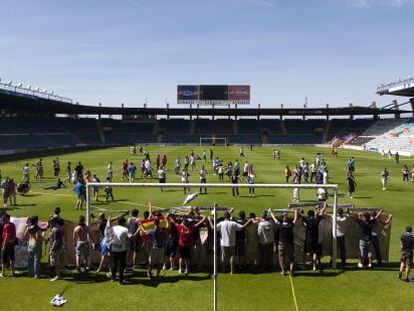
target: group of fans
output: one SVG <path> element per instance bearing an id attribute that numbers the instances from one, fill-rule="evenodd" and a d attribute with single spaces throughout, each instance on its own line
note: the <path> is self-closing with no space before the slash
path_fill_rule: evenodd
<path id="1" fill-rule="evenodd" d="M 109 277 L 114 281 L 117 275 L 120 283 L 124 284 L 124 273 L 127 265 L 134 267 L 142 254 L 148 269 L 148 276 L 152 278 L 152 269 L 156 269 L 158 277 L 162 268 L 175 270 L 177 256 L 179 272 L 187 274 L 191 266 L 212 265 L 214 225 L 211 217 L 203 216 L 195 207 L 186 214 L 153 212 L 152 207 L 139 219 L 137 210 L 133 210 L 128 220 L 125 214 L 107 219 L 103 213 L 96 218 L 100 234 L 99 241 L 92 241 L 85 219 L 82 215 L 72 234 L 75 242 L 76 264 L 79 272 L 88 271 L 91 261 L 91 248 L 100 250 L 101 258 L 97 273 L 110 266 Z M 228 269 L 233 273 L 237 262 L 238 270 L 257 269 L 269 270 L 273 268 L 275 251 L 282 275 L 294 274 L 294 238 L 293 227 L 297 221 L 302 221 L 306 228 L 306 240 L 303 252 L 312 258 L 312 270 L 323 269 L 320 261 L 322 251 L 318 235 L 319 222 L 326 217 L 325 210 L 328 193 L 325 188 L 318 188 L 316 196 L 322 204 L 320 209 L 309 211 L 306 215 L 295 208 L 293 218 L 286 211 L 277 217 L 272 210 L 267 210 L 258 218 L 253 212 L 248 215 L 242 210 L 237 217 L 231 217 L 231 209 L 218 218 L 217 232 L 220 242 L 223 273 Z M 59 279 L 66 263 L 65 252 L 68 246 L 63 231 L 64 222 L 57 207 L 46 228 L 40 228 L 37 217 L 29 218 L 26 230 L 29 249 L 29 275 L 39 278 L 41 252 L 46 230 L 51 230 L 48 236 L 50 265 L 56 268 L 54 280 Z M 341 264 L 346 265 L 345 234 L 340 224 L 348 218 L 355 219 L 360 228 L 360 254 L 359 267 L 372 267 L 372 250 L 375 250 L 377 261 L 382 264 L 378 238 L 374 228 L 381 213 L 352 214 L 339 209 L 337 219 L 337 233 Z M 86 171 L 80 161 L 72 170 L 70 161 L 66 166 L 66 179 L 61 181 L 59 158 L 53 160 L 53 171 L 57 181 L 55 185 L 44 189 L 59 190 L 67 182 L 72 184 L 77 197 L 76 208 L 81 210 L 86 196 L 86 182 L 101 182 L 96 174 Z M 224 164 L 222 159 L 210 149 L 209 156 L 212 166 L 211 172 L 223 182 L 226 176 L 233 185 L 242 180 L 252 185 L 249 189 L 249 195 L 254 196 L 255 171 L 253 165 L 246 160 L 242 166 L 238 160 Z M 322 155 L 318 153 L 310 164 L 302 157 L 292 172 L 289 166 L 285 167 L 285 182 L 297 184 L 304 182 L 323 184 L 329 183 L 328 166 Z M 201 183 L 207 183 L 207 153 L 204 149 L 201 156 L 192 151 L 183 157 L 183 164 L 180 157 L 176 157 L 174 171 L 185 185 L 189 183 L 190 173 L 197 171 Z M 2 217 L 2 248 L 3 276 L 5 266 L 10 263 L 13 272 L 13 249 L 16 238 L 9 215 L 4 213 Z M 412 260 L 413 237 L 408 226 L 401 238 L 401 268 L 399 277 L 407 280 Z M 110 183 L 114 179 L 113 162 L 107 165 L 106 186 L 93 187 L 93 197 L 98 201 L 100 189 L 104 188 L 106 201 L 114 199 Z M 139 151 L 144 155 L 140 165 L 142 179 L 153 178 L 151 156 L 142 146 Z M 166 183 L 167 155 L 157 155 L 154 161 L 159 182 Z M 348 196 L 352 198 L 355 188 L 355 160 L 352 156 L 347 163 Z M 137 169 L 133 162 L 126 160 L 122 164 L 122 180 L 135 181 Z M 7 178 L 2 182 L 4 205 L 13 197 L 13 190 L 16 186 L 11 178 Z M 30 166 L 27 162 L 23 168 L 23 184 L 30 185 Z M 43 178 L 43 164 L 41 159 L 34 165 L 36 169 L 35 180 Z M 389 175 L 385 168 L 381 175 L 384 191 Z M 293 188 L 293 201 L 300 201 L 299 188 Z M 278 162 L 281 158 L 281 151 L 273 149 L 273 158 Z M 201 243 L 200 231 L 205 231 L 207 238 Z M 239 196 L 239 188 L 232 187 L 233 196 Z M 154 224 L 152 230 L 144 230 L 147 222 Z M 239 157 L 244 159 L 244 149 L 240 148 Z M 207 193 L 207 188 L 199 188 L 199 193 Z M 189 193 L 190 189 L 184 185 L 184 193 Z M 196 164 L 202 162 L 198 172 Z"/>

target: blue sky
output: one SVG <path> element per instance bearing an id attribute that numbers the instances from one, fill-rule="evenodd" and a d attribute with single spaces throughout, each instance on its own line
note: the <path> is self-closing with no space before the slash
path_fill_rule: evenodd
<path id="1" fill-rule="evenodd" d="M 176 84 L 252 84 L 252 105 L 292 107 L 302 105 L 307 95 L 310 107 L 346 105 L 351 102 L 357 105 L 367 105 L 374 99 L 381 105 L 390 102 L 392 98 L 375 96 L 375 89 L 381 83 L 391 81 L 414 73 L 413 63 L 414 39 L 413 25 L 414 15 L 414 0 L 221 0 L 164 1 L 154 0 L 90 0 L 52 1 L 0 0 L 0 78 L 47 88 L 85 104 L 120 105 L 121 101 L 127 106 L 142 106 L 146 98 L 150 106 L 164 105 L 166 101 L 176 103 Z"/>

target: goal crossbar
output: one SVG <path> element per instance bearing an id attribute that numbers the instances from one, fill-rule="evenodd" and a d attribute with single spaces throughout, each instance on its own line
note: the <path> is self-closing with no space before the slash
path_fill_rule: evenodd
<path id="1" fill-rule="evenodd" d="M 201 188 L 242 188 L 283 189 L 319 189 L 317 188 L 333 189 L 332 222 L 332 255 L 331 253 L 332 268 L 336 269 L 337 251 L 337 237 L 336 233 L 337 223 L 336 219 L 338 202 L 338 184 L 235 184 L 213 183 L 115 183 L 103 183 L 91 182 L 86 184 L 86 216 L 87 224 L 90 225 L 91 213 L 91 188 L 96 187 L 103 187 L 108 186 L 126 188 L 166 188 L 188 187 Z M 213 234 L 213 257 L 214 261 L 213 268 L 213 279 L 214 283 L 213 288 L 213 310 L 217 311 L 217 235 Z M 217 204 L 214 204 L 214 214 L 213 216 L 214 228 L 217 224 Z"/>

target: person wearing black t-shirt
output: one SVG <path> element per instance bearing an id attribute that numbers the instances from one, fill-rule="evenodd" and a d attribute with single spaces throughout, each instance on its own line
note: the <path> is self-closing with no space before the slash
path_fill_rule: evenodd
<path id="1" fill-rule="evenodd" d="M 290 273 L 293 277 L 294 269 L 294 236 L 293 229 L 298 217 L 298 210 L 295 210 L 293 219 L 289 218 L 286 212 L 282 214 L 282 218 L 280 220 L 275 217 L 273 211 L 270 211 L 270 214 L 277 226 L 279 231 L 278 238 L 278 258 L 281 269 L 281 275 L 286 276 L 288 268 Z"/>
<path id="2" fill-rule="evenodd" d="M 355 219 L 355 220 L 359 226 L 360 232 L 359 244 L 360 256 L 360 260 L 358 264 L 358 268 L 363 268 L 365 262 L 368 258 L 368 268 L 372 268 L 372 234 L 373 228 L 378 219 L 384 211 L 380 210 L 375 217 L 371 217 L 371 214 L 367 212 L 363 214 L 356 214 L 358 215 L 350 214 L 351 218 Z"/>
<path id="3" fill-rule="evenodd" d="M 320 263 L 320 258 L 322 254 L 322 247 L 320 242 L 319 244 L 319 226 L 320 222 L 324 219 L 324 215 L 326 207 L 326 203 L 322 209 L 315 214 L 315 211 L 312 210 L 308 211 L 307 215 L 301 214 L 302 220 L 306 228 L 306 232 L 305 253 L 312 256 L 312 267 L 315 272 L 317 268 L 318 264 L 321 272 L 322 272 L 321 261 Z"/>
<path id="4" fill-rule="evenodd" d="M 409 282 L 410 282 L 409 274 L 413 259 L 414 237 L 412 233 L 412 228 L 411 226 L 407 226 L 403 235 L 401 236 L 400 241 L 401 249 L 400 266 L 400 270 L 398 276 L 399 279 L 403 279 L 402 278 L 403 271 L 405 271 L 405 276 L 404 281 Z"/>
<path id="5" fill-rule="evenodd" d="M 237 176 L 235 171 L 233 171 L 233 174 L 231 176 L 231 183 L 234 184 L 238 184 L 238 176 Z M 232 195 L 235 196 L 239 196 L 239 191 L 238 187 L 233 187 L 232 190 Z"/>
<path id="6" fill-rule="evenodd" d="M 238 258 L 239 271 L 243 271 L 245 269 L 245 265 L 246 245 L 246 229 L 243 229 L 239 231 L 236 231 L 236 254 Z M 245 211 L 240 211 L 239 213 L 239 217 L 235 221 L 242 226 L 247 222 Z"/>

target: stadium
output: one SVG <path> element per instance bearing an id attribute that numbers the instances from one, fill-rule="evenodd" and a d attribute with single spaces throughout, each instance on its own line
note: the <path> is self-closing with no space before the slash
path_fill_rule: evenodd
<path id="1" fill-rule="evenodd" d="M 108 105 L 78 102 L 74 96 L 9 80 L 1 72 L 0 87 L 0 183 L 2 195 L 0 210 L 1 263 L 0 292 L 3 308 L 47 310 L 57 307 L 69 310 L 114 309 L 141 310 L 411 310 L 413 303 L 410 274 L 414 245 L 413 226 L 414 148 L 414 78 L 410 77 L 383 84 L 369 91 L 375 99 L 368 104 L 333 104 L 309 105 L 307 97 L 304 104 L 257 104 L 261 85 L 242 81 L 183 84 L 176 82 L 167 86 L 176 97 L 164 104 Z M 271 10 L 273 1 L 240 1 L 244 4 Z M 150 15 L 156 12 L 141 1 L 129 1 L 131 5 Z M 82 92 L 93 92 L 83 85 Z M 115 89 L 116 97 L 125 95 Z"/>

